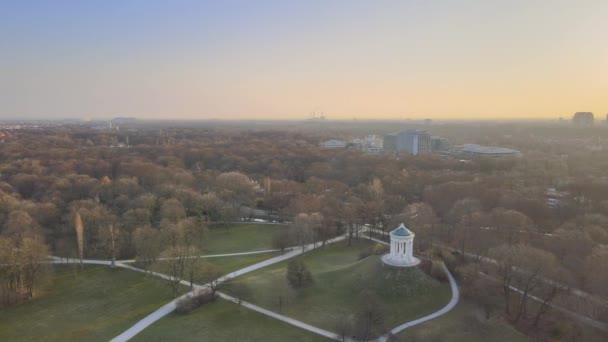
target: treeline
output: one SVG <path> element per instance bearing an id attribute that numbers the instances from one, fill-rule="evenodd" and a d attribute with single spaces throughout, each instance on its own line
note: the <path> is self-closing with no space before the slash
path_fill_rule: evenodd
<path id="1" fill-rule="evenodd" d="M 240 209 L 246 207 L 263 210 L 272 219 L 295 222 L 289 236 L 276 237 L 276 245 L 323 241 L 338 234 L 356 237 L 363 224 L 385 232 L 403 220 L 416 232 L 418 252 L 436 253 L 437 246 L 451 247 L 461 255 L 472 255 L 478 259 L 490 256 L 503 259 L 522 245 L 548 254 L 551 266 L 568 285 L 606 296 L 605 246 L 608 242 L 608 186 L 603 171 L 608 163 L 608 157 L 572 147 L 544 129 L 539 128 L 540 136 L 530 135 L 536 128 L 511 127 L 510 135 L 484 134 L 474 126 L 455 125 L 452 132 L 448 126 L 442 128 L 455 142 L 476 135 L 483 144 L 498 145 L 515 139 L 524 156 L 517 159 L 483 159 L 467 161 L 431 156 L 399 156 L 368 155 L 354 151 L 319 150 L 318 139 L 331 137 L 332 132 L 314 133 L 303 128 L 255 130 L 240 128 L 166 128 L 103 132 L 74 127 L 64 127 L 46 131 L 22 131 L 0 146 L 0 234 L 18 250 L 25 242 L 26 236 L 36 236 L 35 241 L 48 244 L 51 254 L 78 257 L 75 223 L 76 214 L 81 217 L 83 228 L 83 251 L 85 257 L 128 258 L 136 257 L 150 265 L 169 248 L 196 254 L 187 247 L 202 239 L 209 223 L 234 221 L 242 216 Z M 567 193 L 556 210 L 546 206 L 546 191 L 549 186 Z M 117 147 L 116 142 L 128 143 L 129 147 Z"/>

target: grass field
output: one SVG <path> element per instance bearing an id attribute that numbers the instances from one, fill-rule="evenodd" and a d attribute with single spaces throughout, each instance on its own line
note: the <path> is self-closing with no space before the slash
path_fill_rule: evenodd
<path id="1" fill-rule="evenodd" d="M 232 224 L 227 226 L 221 225 L 211 225 L 203 243 L 202 249 L 205 254 L 216 254 L 233 253 L 272 249 L 272 240 L 279 230 L 286 229 L 286 226 L 280 225 L 258 224 Z"/>
<path id="2" fill-rule="evenodd" d="M 224 257 L 204 258 L 205 261 L 218 266 L 221 270 L 223 275 L 251 265 L 258 263 L 276 256 L 281 254 L 278 252 L 273 252 L 271 253 L 265 253 L 249 255 L 241 256 Z"/>
<path id="3" fill-rule="evenodd" d="M 343 316 L 351 316 L 356 310 L 364 290 L 377 296 L 381 302 L 385 313 L 387 326 L 392 327 L 435 311 L 447 304 L 451 295 L 449 285 L 440 283 L 429 277 L 417 268 L 405 269 L 388 268 L 382 265 L 379 256 L 371 256 L 358 261 L 360 251 L 370 246 L 370 242 L 358 240 L 352 247 L 347 247 L 345 242 L 337 243 L 308 253 L 300 257 L 312 273 L 315 280 L 314 286 L 296 292 L 289 288 L 285 279 L 286 263 L 280 263 L 233 280 L 227 284 L 224 290 L 228 293 L 238 284 L 244 284 L 250 289 L 250 293 L 245 295 L 244 299 L 263 307 L 329 330 L 335 330 L 336 322 Z"/>
<path id="4" fill-rule="evenodd" d="M 0 309 L 0 341 L 108 341 L 147 315 L 172 299 L 168 288 L 155 279 L 146 278 L 143 274 L 123 269 L 112 269 L 102 266 L 85 266 L 84 271 L 75 272 L 72 266 L 56 266 L 49 273 L 47 281 L 29 302 L 13 307 Z"/>
<path id="5" fill-rule="evenodd" d="M 271 258 L 281 254 L 278 252 L 270 252 L 268 253 L 263 253 L 250 255 L 236 256 L 219 257 L 205 258 L 201 258 L 206 262 L 218 266 L 222 274 L 226 274 Z M 133 266 L 140 268 L 145 268 L 145 265 L 138 263 L 134 263 Z M 163 260 L 158 262 L 164 262 Z"/>
<path id="6" fill-rule="evenodd" d="M 405 330 L 398 335 L 399 339 L 405 342 L 422 341 L 463 341 L 480 342 L 491 341 L 508 342 L 531 341 L 526 336 L 520 333 L 499 318 L 495 318 L 485 321 L 481 310 L 473 304 L 463 300 L 450 312 L 445 315 L 428 322 Z"/>
<path id="7" fill-rule="evenodd" d="M 298 341 L 328 341 L 325 338 L 247 309 L 232 303 L 219 299 L 213 303 L 202 307 L 186 315 L 172 314 L 155 323 L 134 338 L 133 341 L 261 341 L 267 342 Z"/>

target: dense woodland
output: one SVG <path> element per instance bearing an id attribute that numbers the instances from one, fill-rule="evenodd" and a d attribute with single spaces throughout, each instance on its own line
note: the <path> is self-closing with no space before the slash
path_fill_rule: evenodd
<path id="1" fill-rule="evenodd" d="M 187 265 L 188 259 L 178 257 L 197 254 L 209 226 L 255 217 L 293 223 L 289 231 L 275 238 L 276 248 L 326 240 L 342 233 L 355 238 L 364 224 L 385 233 L 402 221 L 416 233 L 416 254 L 443 259 L 457 275 L 465 296 L 482 305 L 487 315 L 501 314 L 522 331 L 534 331 L 543 325 L 558 324 L 545 318 L 549 304 L 558 303 L 597 320 L 608 322 L 608 152 L 608 127 L 584 128 L 544 124 L 451 123 L 426 127 L 432 134 L 448 137 L 453 144 L 475 143 L 516 148 L 524 153 L 520 158 L 462 160 L 434 155 L 414 156 L 373 155 L 351 150 L 321 150 L 317 144 L 323 139 L 387 133 L 395 129 L 395 123 L 365 122 L 333 125 L 281 123 L 269 124 L 204 123 L 189 124 L 139 123 L 113 130 L 95 130 L 82 126 L 62 126 L 53 128 L 11 131 L 0 145 L 0 270 L 2 305 L 16 304 L 32 296 L 38 276 L 44 272 L 46 255 L 79 258 L 137 258 L 150 267 L 159 256 L 177 258 L 176 279 L 195 278 L 193 267 L 201 268 L 199 276 L 212 281 L 218 274 L 207 265 Z M 564 194 L 557 209 L 546 207 L 546 192 L 551 186 Z M 569 294 L 573 288 L 592 294 L 593 300 L 580 300 Z M 528 293 L 543 299 L 543 304 L 529 302 Z M 495 265 L 479 261 L 485 258 L 496 260 Z M 509 290 L 510 285 L 523 290 L 523 294 Z"/>

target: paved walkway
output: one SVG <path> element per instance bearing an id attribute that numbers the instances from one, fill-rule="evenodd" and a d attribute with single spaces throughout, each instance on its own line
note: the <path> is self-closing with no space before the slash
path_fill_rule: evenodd
<path id="1" fill-rule="evenodd" d="M 450 302 L 443 308 L 431 314 L 412 321 L 407 322 L 396 327 L 391 330 L 390 333 L 395 335 L 401 332 L 406 329 L 423 323 L 428 321 L 439 317 L 447 313 L 453 309 L 457 304 L 459 300 L 460 293 L 456 282 L 451 273 L 443 263 L 442 268 L 447 275 L 451 286 L 452 296 Z M 378 341 L 387 341 L 388 336 L 383 336 L 378 339 Z"/>
<path id="2" fill-rule="evenodd" d="M 248 302 L 240 301 L 236 298 L 221 292 L 217 292 L 221 298 L 243 306 L 249 309 L 284 322 L 297 327 L 323 336 L 333 340 L 342 341 L 341 337 L 337 334 L 311 325 L 295 319 L 277 313 L 263 308 Z M 353 341 L 350 339 L 345 339 L 345 341 Z"/>
<path id="3" fill-rule="evenodd" d="M 389 332 L 392 334 L 397 334 L 410 327 L 423 323 L 441 316 L 449 312 L 456 306 L 459 301 L 460 294 L 459 289 L 456 282 L 451 273 L 443 263 L 442 268 L 447 275 L 450 283 L 452 294 L 450 302 L 443 308 L 431 314 L 412 321 L 407 322 L 394 328 Z M 385 245 L 390 245 L 386 242 L 366 235 L 365 234 L 364 237 Z M 386 341 L 388 338 L 388 336 L 383 336 L 378 339 L 378 341 Z"/>
<path id="4" fill-rule="evenodd" d="M 49 258 L 51 259 L 51 263 L 56 264 L 80 264 L 81 260 L 77 258 L 69 258 L 54 256 L 50 256 Z M 90 264 L 107 265 L 111 265 L 111 261 L 109 260 L 82 259 L 82 263 L 85 264 Z"/>
<path id="5" fill-rule="evenodd" d="M 149 315 L 115 338 L 111 341 L 127 341 L 152 324 L 175 310 L 177 302 L 181 299 L 192 296 L 194 292 L 189 292 L 168 303 Z M 451 311 L 457 304 L 459 300 L 459 290 L 454 278 L 445 265 L 441 265 L 448 276 L 452 292 L 452 298 L 446 306 L 438 311 L 424 317 L 399 325 L 391 330 L 390 334 L 397 334 L 406 329 L 439 317 Z M 321 246 L 320 242 L 316 245 L 310 244 L 303 247 L 291 247 L 286 249 L 287 253 L 244 268 L 228 274 L 220 278 L 222 282 L 276 263 L 284 261 Z M 298 327 L 334 340 L 342 340 L 337 334 L 279 314 L 244 301 L 240 301 L 241 305 L 255 311 Z M 583 322 L 600 329 L 605 330 L 607 325 L 558 306 L 550 305 L 555 309 L 571 315 Z M 116 266 L 136 271 L 151 274 L 166 279 L 170 279 L 168 275 L 149 271 L 126 265 L 136 260 L 121 260 L 116 262 Z M 224 257 L 279 252 L 280 250 L 274 249 L 270 250 L 198 256 L 203 258 Z M 51 263 L 59 264 L 66 263 L 81 263 L 80 259 L 51 256 Z M 83 259 L 82 263 L 86 264 L 111 265 L 111 261 L 105 260 Z M 239 300 L 224 293 L 218 292 L 219 297 L 239 304 Z M 347 236 L 343 235 L 325 242 L 328 244 L 344 240 Z M 362 237 L 386 245 L 387 242 L 362 234 Z M 195 290 L 207 288 L 208 284 L 202 285 L 193 284 Z M 377 338 L 379 342 L 387 341 L 388 335 Z M 182 280 L 180 283 L 186 286 L 191 286 L 188 281 Z M 376 230 L 364 228 L 362 233 Z M 485 262 L 497 262 L 485 257 Z M 540 299 L 530 296 L 535 301 Z M 511 289 L 519 292 L 519 289 L 513 288 Z"/>
<path id="6" fill-rule="evenodd" d="M 111 340 L 113 342 L 120 342 L 127 341 L 152 324 L 175 310 L 177 301 L 188 296 L 192 296 L 192 291 L 181 297 L 174 300 L 155 311 L 118 336 Z M 223 282 L 270 265 L 281 262 L 299 255 L 316 248 L 321 247 L 320 242 L 315 245 L 311 244 L 296 248 L 284 254 L 261 262 L 227 274 L 218 279 Z M 146 272 L 144 270 L 117 262 L 117 266 L 141 272 Z M 346 236 L 341 236 L 327 241 L 326 244 L 329 244 L 344 240 Z M 155 272 L 148 272 L 148 273 L 166 279 L 170 279 L 167 275 Z M 203 285 L 196 285 L 195 289 L 207 288 L 207 284 Z M 189 282 L 182 280 L 182 284 L 189 286 Z M 306 325 L 304 322 L 299 323 Z"/>
<path id="7" fill-rule="evenodd" d="M 268 253 L 279 252 L 282 250 L 278 249 L 268 249 L 270 250 L 265 250 L 245 252 L 233 253 L 221 254 L 203 255 L 193 256 L 189 258 L 204 258 L 227 257 L 231 257 L 251 255 Z M 127 259 L 125 260 L 117 260 L 116 263 L 134 263 L 139 260 L 133 259 Z M 156 261 L 175 259 L 176 258 L 157 258 Z M 302 247 L 288 247 L 283 251 L 287 251 Z"/>
<path id="8" fill-rule="evenodd" d="M 193 296 L 194 290 L 175 299 L 159 308 L 110 341 L 113 342 L 123 342 L 129 340 L 152 324 L 174 311 L 179 300 Z M 248 302 L 240 301 L 240 305 L 257 312 L 319 335 L 335 340 L 342 341 L 341 337 L 337 334 L 263 308 Z M 294 257 L 322 246 L 318 242 L 316 245 L 310 244 L 303 247 L 293 247 L 286 253 L 222 276 L 219 280 L 224 282 L 239 276 Z M 436 318 L 449 312 L 458 303 L 459 291 L 456 283 L 452 275 L 447 268 L 443 265 L 444 270 L 448 276 L 452 291 L 452 298 L 448 304 L 440 310 L 424 317 L 405 323 L 391 330 L 391 334 L 396 334 L 408 328 Z M 168 275 L 156 272 L 143 270 L 126 264 L 132 260 L 116 261 L 116 267 L 123 268 L 156 276 L 167 280 L 171 279 Z M 226 254 L 208 255 L 202 257 L 220 257 L 275 252 L 279 250 L 258 251 Z M 62 258 L 55 256 L 51 257 L 53 263 L 80 263 L 80 259 L 70 258 Z M 111 261 L 103 260 L 82 259 L 83 263 L 88 264 L 111 265 Z M 220 298 L 239 304 L 239 299 L 218 291 Z M 326 245 L 347 239 L 345 235 L 327 241 Z M 195 291 L 208 288 L 208 284 L 201 285 L 195 284 L 193 286 Z M 363 235 L 364 238 L 387 245 L 384 241 Z M 377 340 L 382 342 L 387 340 L 388 336 L 381 336 Z M 189 281 L 183 280 L 179 282 L 186 286 L 190 286 Z M 347 338 L 345 341 L 354 342 Z"/>

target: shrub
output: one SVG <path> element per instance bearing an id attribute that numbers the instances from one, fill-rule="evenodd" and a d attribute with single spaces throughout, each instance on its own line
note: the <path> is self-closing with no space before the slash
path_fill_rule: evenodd
<path id="1" fill-rule="evenodd" d="M 433 261 L 432 263 L 431 270 L 430 272 L 431 276 L 440 281 L 443 282 L 447 281 L 447 276 L 444 270 L 440 261 Z"/>
<path id="2" fill-rule="evenodd" d="M 210 292 L 206 291 L 198 291 L 192 296 L 188 296 L 181 299 L 177 301 L 176 306 L 175 312 L 178 314 L 187 314 L 197 308 L 209 303 L 213 302 L 216 298 L 216 296 Z"/>
<path id="3" fill-rule="evenodd" d="M 386 253 L 388 249 L 388 247 L 380 243 L 378 243 L 374 245 L 373 250 L 373 254 L 377 255 L 381 255 Z"/>
<path id="4" fill-rule="evenodd" d="M 449 252 L 444 252 L 440 255 L 446 266 L 451 272 L 454 272 L 457 266 L 460 264 L 456 257 L 451 253 Z"/>
<path id="5" fill-rule="evenodd" d="M 297 289 L 309 286 L 314 282 L 312 275 L 303 262 L 299 259 L 293 259 L 288 263 L 288 267 L 286 276 L 289 284 L 292 288 Z"/>
<path id="6" fill-rule="evenodd" d="M 361 260 L 366 258 L 372 255 L 373 253 L 373 252 L 372 248 L 366 248 L 360 252 L 358 256 L 358 260 Z"/>
<path id="7" fill-rule="evenodd" d="M 428 275 L 431 275 L 432 261 L 427 259 L 422 259 L 418 267 L 424 272 Z"/>

